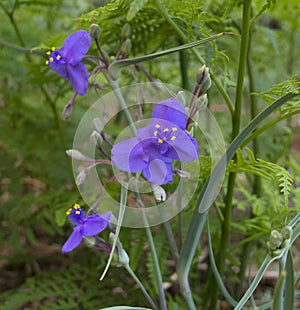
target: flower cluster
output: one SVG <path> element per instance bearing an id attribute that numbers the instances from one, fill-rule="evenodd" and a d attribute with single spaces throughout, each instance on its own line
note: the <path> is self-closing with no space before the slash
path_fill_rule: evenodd
<path id="1" fill-rule="evenodd" d="M 88 71 L 86 67 L 82 61 L 82 59 L 89 49 L 91 44 L 91 38 L 88 32 L 83 30 L 79 30 L 66 38 L 61 49 L 57 50 L 53 47 L 52 50 L 47 52 L 48 58 L 46 64 L 60 76 L 67 79 L 71 84 L 74 91 L 80 95 L 85 95 L 87 91 L 88 85 Z"/>
<path id="2" fill-rule="evenodd" d="M 65 243 L 62 248 L 62 253 L 66 253 L 71 251 L 79 245 L 83 237 L 95 236 L 102 231 L 107 227 L 112 213 L 110 211 L 104 214 L 96 214 L 86 217 L 85 211 L 77 204 L 76 204 L 66 212 L 71 222 L 74 226 L 73 232 Z"/>
<path id="3" fill-rule="evenodd" d="M 186 130 L 187 119 L 184 105 L 179 102 L 176 98 L 169 98 L 157 104 L 153 110 L 151 122 L 149 126 L 136 130 L 136 137 L 120 142 L 114 145 L 112 149 L 112 161 L 115 166 L 123 171 L 132 172 L 142 172 L 145 178 L 152 183 L 161 185 L 173 181 L 173 174 L 172 161 L 177 160 L 188 162 L 197 159 L 199 155 L 198 150 L 198 145 L 196 141 Z"/>

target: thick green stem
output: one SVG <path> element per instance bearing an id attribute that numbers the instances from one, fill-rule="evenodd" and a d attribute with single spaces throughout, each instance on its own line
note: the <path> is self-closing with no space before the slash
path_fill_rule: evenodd
<path id="1" fill-rule="evenodd" d="M 186 35 L 184 33 L 173 20 L 170 16 L 167 11 L 162 5 L 160 1 L 156 1 L 156 6 L 161 15 L 162 15 L 179 36 L 184 42 L 188 43 L 188 39 Z M 234 109 L 230 98 L 212 71 L 210 73 L 211 78 L 215 84 L 216 87 L 222 96 L 229 109 L 231 114 L 233 114 Z M 199 62 L 202 64 L 206 64 L 204 60 L 200 54 L 196 49 L 192 48 L 191 51 Z"/>
<path id="2" fill-rule="evenodd" d="M 251 4 L 251 0 L 244 0 L 243 11 L 242 34 L 240 49 L 237 83 L 235 106 L 232 122 L 232 141 L 239 134 L 241 122 L 241 117 L 243 93 L 243 88 L 247 57 L 249 40 L 250 20 Z M 231 225 L 232 208 L 233 208 L 232 202 L 233 200 L 236 173 L 229 173 L 227 192 L 225 203 L 224 220 L 222 224 L 222 231 L 218 254 L 217 257 L 217 265 L 221 276 L 223 275 L 225 266 L 225 257 L 226 249 L 228 244 Z M 217 300 L 218 290 L 215 280 L 213 280 L 210 309 L 215 309 Z"/>

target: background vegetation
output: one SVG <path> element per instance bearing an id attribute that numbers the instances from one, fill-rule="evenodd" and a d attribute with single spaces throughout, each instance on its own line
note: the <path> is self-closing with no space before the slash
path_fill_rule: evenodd
<path id="1" fill-rule="evenodd" d="M 108 57 L 115 56 L 120 46 L 122 29 L 125 23 L 130 23 L 132 47 L 130 58 L 151 53 L 201 39 L 220 32 L 228 31 L 240 34 L 243 21 L 243 1 L 230 0 L 206 1 L 153 1 L 120 0 L 116 1 L 61 1 L 9 0 L 0 2 L 0 146 L 0 203 L 1 207 L 0 256 L 0 309 L 94 309 L 122 304 L 148 307 L 142 294 L 125 270 L 114 265 L 103 282 L 97 280 L 107 260 L 107 255 L 83 247 L 68 255 L 61 255 L 61 246 L 71 231 L 70 226 L 64 224 L 64 212 L 75 202 L 82 202 L 75 185 L 70 161 L 64 150 L 71 148 L 77 126 L 86 109 L 100 96 L 111 90 L 103 77 L 97 76 L 97 87 L 91 87 L 87 95 L 76 99 L 71 117 L 65 122 L 62 117 L 63 108 L 72 96 L 72 91 L 68 83 L 56 75 L 44 64 L 46 59 L 44 52 L 53 45 L 59 47 L 67 35 L 77 29 L 88 29 L 93 22 L 101 26 L 100 44 Z M 218 266 L 230 294 L 239 300 L 270 249 L 266 244 L 272 230 L 281 231 L 300 210 L 299 125 L 297 114 L 300 108 L 299 101 L 293 100 L 284 105 L 261 125 L 261 133 L 239 152 L 236 160 L 229 165 L 223 187 L 209 214 L 212 241 Z M 249 46 L 242 98 L 241 128 L 278 97 L 290 92 L 297 93 L 298 83 L 300 38 L 297 34 L 300 27 L 298 0 L 253 0 L 250 14 L 251 22 Z M 228 146 L 233 138 L 231 124 L 235 122 L 229 103 L 235 101 L 238 77 L 240 42 L 240 36 L 225 36 L 215 41 L 195 49 L 202 60 L 212 71 L 213 84 L 209 92 L 209 105 L 219 123 Z M 152 77 L 166 83 L 177 85 L 192 91 L 195 83 L 196 69 L 202 65 L 193 51 L 187 49 L 143 64 Z M 224 308 L 228 305 L 216 291 L 217 303 L 211 299 L 211 289 L 215 282 L 208 255 L 207 234 L 206 229 L 193 261 L 190 280 L 194 298 L 199 308 L 214 307 Z M 122 229 L 121 239 L 131 259 L 131 266 L 141 278 L 153 298 L 157 296 L 152 259 L 143 230 Z M 153 234 L 166 288 L 168 309 L 187 309 L 184 300 L 179 292 L 175 269 L 163 227 L 153 227 Z M 278 275 L 278 265 L 272 265 L 275 274 L 267 273 L 251 303 L 271 305 Z M 228 176 L 236 173 L 232 215 L 228 240 L 223 240 Z M 298 266 L 299 246 L 296 242 L 291 253 L 294 268 L 295 298 L 295 310 L 299 305 L 297 285 L 299 279 Z M 120 86 L 136 82 L 129 68 L 121 75 Z M 193 208 L 192 204 L 183 213 L 183 235 L 186 231 Z M 178 224 L 175 218 L 171 223 L 175 232 Z M 228 250 L 220 250 L 225 241 Z M 139 75 L 136 79 L 146 80 L 145 76 Z"/>

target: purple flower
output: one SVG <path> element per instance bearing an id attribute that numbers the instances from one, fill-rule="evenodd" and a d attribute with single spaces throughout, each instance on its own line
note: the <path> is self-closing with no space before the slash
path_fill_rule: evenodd
<path id="1" fill-rule="evenodd" d="M 112 151 L 112 162 L 118 168 L 124 171 L 133 172 L 137 172 L 141 171 L 146 179 L 155 184 L 165 184 L 171 182 L 173 178 L 172 160 L 179 160 L 184 162 L 188 162 L 198 158 L 198 145 L 195 139 L 193 138 L 185 131 L 187 119 L 184 105 L 174 98 L 170 98 L 157 104 L 153 110 L 151 122 L 149 126 L 137 130 L 136 137 L 120 142 L 113 146 Z"/>
<path id="2" fill-rule="evenodd" d="M 62 253 L 66 253 L 71 251 L 79 245 L 84 236 L 94 236 L 101 232 L 108 226 L 108 222 L 111 216 L 111 212 L 110 211 L 104 214 L 100 215 L 101 214 L 96 214 L 86 217 L 85 211 L 76 203 L 72 208 L 67 211 L 67 215 L 74 226 L 74 229 L 68 240 L 65 243 L 62 248 Z"/>
<path id="3" fill-rule="evenodd" d="M 64 78 L 68 79 L 71 84 L 74 91 L 82 96 L 85 95 L 88 87 L 88 72 L 86 67 L 81 61 L 82 59 L 89 49 L 91 44 L 91 38 L 87 31 L 80 30 L 66 37 L 63 45 L 61 49 L 57 50 L 53 47 L 52 50 L 47 52 L 48 58 L 46 64 L 59 75 Z"/>

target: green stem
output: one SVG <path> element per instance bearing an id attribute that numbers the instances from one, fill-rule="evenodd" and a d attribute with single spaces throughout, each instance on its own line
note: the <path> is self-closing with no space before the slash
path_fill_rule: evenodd
<path id="1" fill-rule="evenodd" d="M 241 117 L 243 94 L 243 89 L 248 49 L 249 40 L 250 24 L 251 0 L 244 0 L 243 9 L 242 35 L 240 49 L 237 83 L 235 106 L 232 122 L 232 140 L 239 134 L 241 122 Z M 228 244 L 231 225 L 231 219 L 233 206 L 232 201 L 233 201 L 236 173 L 230 173 L 228 179 L 227 194 L 225 200 L 224 220 L 222 224 L 222 231 L 218 254 L 217 257 L 217 264 L 221 276 L 223 275 L 225 266 L 225 255 Z M 215 309 L 218 295 L 218 288 L 213 282 L 212 286 L 212 290 L 210 309 Z"/>
<path id="2" fill-rule="evenodd" d="M 167 11 L 162 5 L 160 1 L 156 0 L 156 6 L 161 15 L 162 15 L 174 30 L 175 30 L 178 35 L 183 41 L 187 43 L 188 42 L 188 38 L 187 37 L 184 33 L 173 20 L 170 16 Z M 216 87 L 222 96 L 229 109 L 229 110 L 232 115 L 234 111 L 232 103 L 230 98 L 213 72 L 211 70 L 210 74 L 211 78 L 215 84 Z M 199 62 L 202 64 L 206 64 L 204 60 L 200 54 L 196 49 L 192 48 L 191 51 Z"/>
<path id="3" fill-rule="evenodd" d="M 188 68 L 188 55 L 187 51 L 183 50 L 181 50 L 180 52 L 179 50 L 180 67 L 181 77 L 182 83 L 181 81 L 182 88 L 187 90 L 191 89 L 189 87 Z"/>
<path id="4" fill-rule="evenodd" d="M 142 291 L 144 295 L 150 304 L 153 310 L 158 310 L 157 306 L 156 305 L 141 282 L 132 269 L 129 264 L 123 266 L 125 267 L 125 268 L 137 284 L 138 284 Z"/>
<path id="5" fill-rule="evenodd" d="M 180 288 L 182 293 L 189 308 L 187 309 L 192 310 L 196 309 L 192 296 L 192 294 L 189 283 L 188 278 L 190 267 L 197 247 L 199 243 L 200 237 L 204 227 L 207 217 L 207 213 L 199 213 L 198 211 L 194 212 L 189 228 L 188 232 L 183 244 L 182 250 L 180 254 L 177 266 L 177 271 Z"/>
<path id="6" fill-rule="evenodd" d="M 110 84 L 113 89 L 115 94 L 117 97 L 119 101 L 120 106 L 125 115 L 125 116 L 130 127 L 130 129 L 133 135 L 135 136 L 136 130 L 134 122 L 130 113 L 128 109 L 127 105 L 121 92 L 119 87 L 118 80 L 114 80 L 107 77 L 108 80 Z"/>

